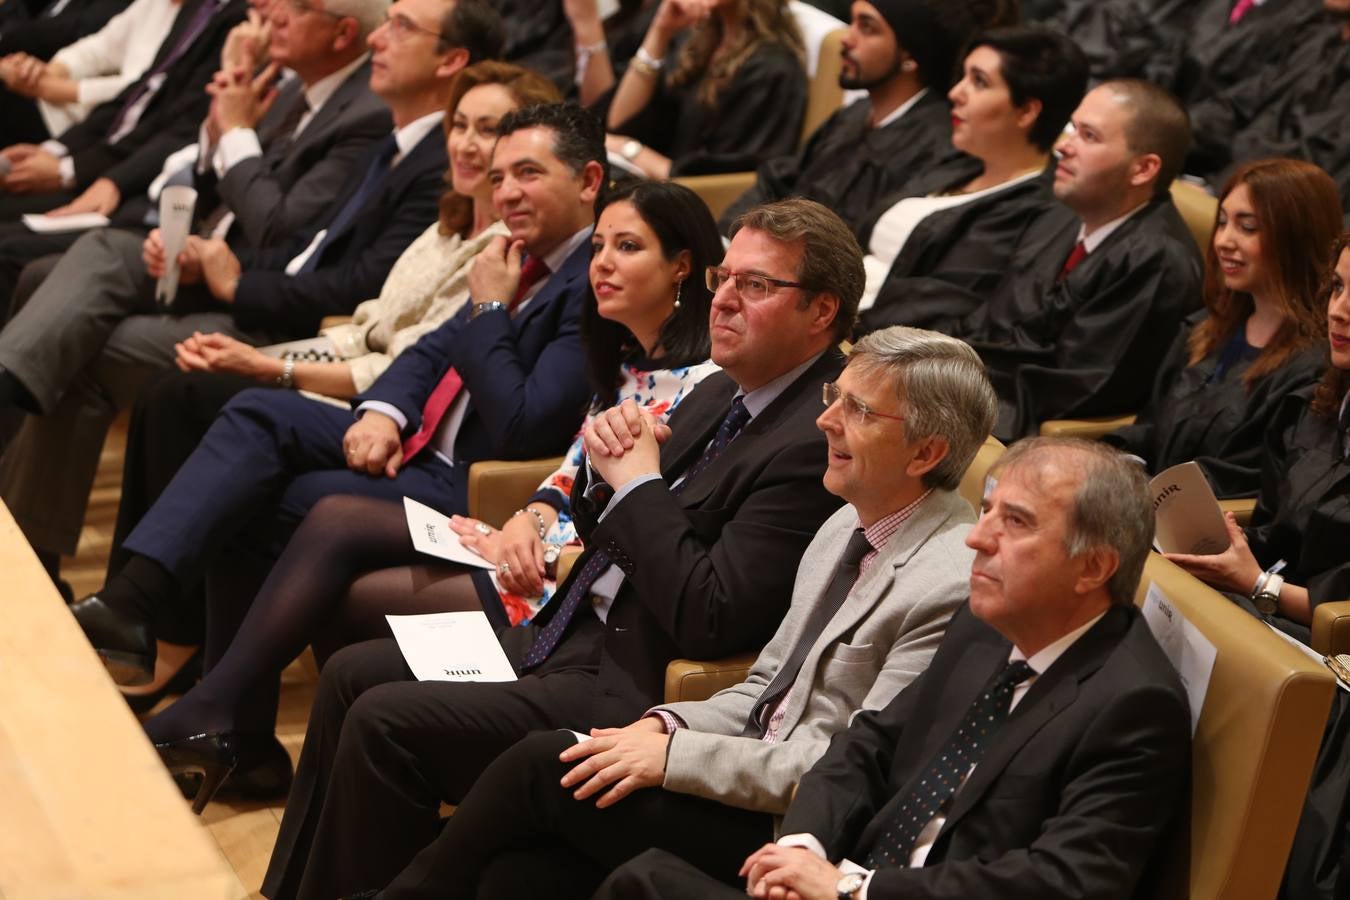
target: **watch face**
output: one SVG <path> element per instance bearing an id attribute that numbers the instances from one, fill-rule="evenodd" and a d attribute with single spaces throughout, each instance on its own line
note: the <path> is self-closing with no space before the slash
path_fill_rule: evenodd
<path id="1" fill-rule="evenodd" d="M 865 881 L 865 875 L 856 872 L 844 875 L 836 884 L 836 890 L 839 900 L 850 900 L 857 891 L 861 888 Z"/>
<path id="2" fill-rule="evenodd" d="M 1258 611 L 1263 615 L 1273 615 L 1276 611 L 1278 607 L 1278 600 L 1277 596 L 1267 593 L 1260 593 L 1254 598 L 1253 602 Z"/>

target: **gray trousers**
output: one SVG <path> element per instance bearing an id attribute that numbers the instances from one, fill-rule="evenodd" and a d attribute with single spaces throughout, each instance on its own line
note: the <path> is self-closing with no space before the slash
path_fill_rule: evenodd
<path id="1" fill-rule="evenodd" d="M 154 281 L 146 272 L 141 257 L 142 234 L 118 229 L 100 229 L 81 236 L 0 332 L 0 366 L 12 372 L 33 396 L 44 415 L 28 416 L 0 460 L 0 494 L 28 539 L 40 551 L 69 554 L 75 549 L 106 432 L 119 410 L 129 407 L 148 378 L 174 365 L 174 343 L 198 332 L 222 332 L 251 343 L 266 342 L 267 336 L 240 331 L 227 308 L 211 299 L 200 286 L 182 286 L 172 315 L 162 314 L 153 302 Z"/>

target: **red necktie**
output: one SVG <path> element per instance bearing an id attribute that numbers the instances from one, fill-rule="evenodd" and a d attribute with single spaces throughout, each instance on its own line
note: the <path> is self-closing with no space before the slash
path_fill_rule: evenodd
<path id="1" fill-rule="evenodd" d="M 1065 280 L 1087 255 L 1087 250 L 1084 242 L 1080 240 L 1075 246 L 1066 260 L 1058 276 L 1057 281 L 1061 281 Z"/>
<path id="2" fill-rule="evenodd" d="M 1238 0 L 1230 14 L 1230 24 L 1237 24 L 1256 4 L 1256 0 Z"/>
<path id="3" fill-rule="evenodd" d="M 421 426 L 417 432 L 406 440 L 403 447 L 403 464 L 405 465 L 429 443 L 442 419 L 463 386 L 463 380 L 452 365 L 428 397 L 423 410 Z M 522 266 L 517 292 L 508 306 L 508 313 L 513 312 L 531 288 L 549 274 L 548 265 L 540 258 L 531 256 L 527 258 Z"/>

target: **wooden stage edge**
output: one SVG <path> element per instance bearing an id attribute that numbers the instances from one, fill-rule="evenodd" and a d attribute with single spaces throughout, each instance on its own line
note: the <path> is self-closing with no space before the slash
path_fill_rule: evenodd
<path id="1" fill-rule="evenodd" d="M 236 900 L 248 894 L 199 818 L 192 815 L 125 702 L 121 698 L 7 510 L 0 503 L 0 569 L 7 584 L 8 625 L 0 631 L 0 900 L 91 900 L 137 898 Z"/>

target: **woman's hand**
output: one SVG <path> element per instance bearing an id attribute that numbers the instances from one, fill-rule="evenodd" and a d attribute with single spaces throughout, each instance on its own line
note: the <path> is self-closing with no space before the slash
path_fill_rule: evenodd
<path id="1" fill-rule="evenodd" d="M 267 356 L 256 348 L 223 334 L 218 333 L 204 334 L 196 331 L 191 337 L 175 345 L 177 356 L 176 363 L 182 371 L 204 371 L 232 373 L 266 382 L 274 381 L 281 373 L 284 364 L 282 360 Z"/>
<path id="2" fill-rule="evenodd" d="M 1230 547 L 1220 553 L 1211 555 L 1165 554 L 1166 558 L 1213 587 L 1246 595 L 1251 592 L 1257 579 L 1263 571 L 1250 549 L 1244 533 L 1231 511 L 1223 514 L 1230 539 Z"/>
<path id="3" fill-rule="evenodd" d="M 721 0 L 663 0 L 650 28 L 668 41 L 677 34 L 699 24 L 710 16 Z"/>
<path id="4" fill-rule="evenodd" d="M 543 557 L 544 545 L 538 534 L 537 521 L 533 515 L 525 513 L 510 519 L 502 530 L 496 530 L 477 520 L 459 516 L 452 516 L 450 526 L 460 538 L 462 544 L 497 566 L 498 581 L 508 592 L 524 597 L 535 597 L 542 594 L 545 569 Z"/>

